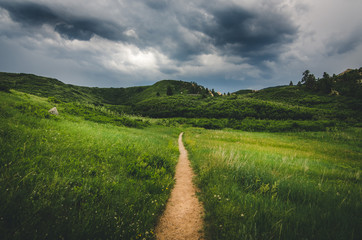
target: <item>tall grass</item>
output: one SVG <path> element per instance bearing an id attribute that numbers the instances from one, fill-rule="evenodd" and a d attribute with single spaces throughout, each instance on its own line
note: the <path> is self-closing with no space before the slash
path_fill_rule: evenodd
<path id="1" fill-rule="evenodd" d="M 177 142 L 178 130 L 152 127 L 141 130 L 116 126 L 112 124 L 101 124 L 91 121 L 85 121 L 83 117 L 60 111 L 60 116 L 51 116 L 47 112 L 53 105 L 45 99 L 30 95 L 14 92 L 12 94 L 0 92 L 0 229 L 0 239 L 154 239 L 153 230 L 158 217 L 163 210 L 173 184 L 174 168 L 178 157 Z"/>
<path id="2" fill-rule="evenodd" d="M 205 206 L 206 233 L 209 239 L 361 239 L 362 197 L 361 170 L 362 148 L 361 129 L 355 128 L 348 131 L 341 132 L 289 133 L 280 134 L 264 133 L 253 133 L 230 131 L 212 131 L 191 129 L 185 133 L 186 146 L 189 151 L 191 161 L 197 175 L 196 180 L 201 190 L 200 196 Z"/>

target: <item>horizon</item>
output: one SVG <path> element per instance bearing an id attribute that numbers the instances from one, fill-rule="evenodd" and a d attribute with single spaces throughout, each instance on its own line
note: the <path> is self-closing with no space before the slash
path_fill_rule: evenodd
<path id="1" fill-rule="evenodd" d="M 105 87 L 89 86 L 79 85 L 70 83 L 66 83 L 59 79 L 50 76 L 46 76 L 38 75 L 32 73 L 28 73 L 18 72 L 20 73 L 14 72 L 4 72 L 2 73 L 17 74 L 33 75 L 38 77 L 42 77 L 50 79 L 54 79 L 68 85 L 72 85 L 80 87 L 99 88 L 123 88 L 142 87 L 147 87 L 152 86 L 159 82 L 166 81 L 180 81 L 189 83 L 193 83 L 194 82 L 200 86 L 201 86 L 210 90 L 210 91 L 214 88 L 210 88 L 195 81 L 187 81 L 175 79 L 164 79 L 156 81 L 147 85 L 138 85 L 123 87 L 122 86 L 118 87 Z M 244 90 L 250 90 L 257 91 L 269 88 L 280 87 L 287 86 L 290 84 L 280 84 L 282 85 L 269 86 L 259 89 L 252 89 L 248 88 L 240 89 L 235 89 L 231 91 L 226 92 L 222 92 L 217 89 L 214 89 L 215 92 L 218 92 L 222 94 L 233 93 Z M 293 86 L 297 84 L 293 82 Z"/>
<path id="2" fill-rule="evenodd" d="M 355 69 L 362 66 L 362 16 L 358 13 L 362 8 L 362 2 L 358 1 L 327 0 L 317 1 L 308 0 L 298 1 L 289 0 L 231 1 L 216 0 L 210 3 L 204 0 L 177 2 L 165 0 L 155 1 L 130 1 L 126 0 L 117 3 L 113 1 L 84 1 L 56 0 L 30 1 L 20 0 L 8 1 L 0 0 L 0 72 L 26 73 L 55 78 L 67 84 L 91 87 L 118 87 L 148 86 L 164 79 L 173 79 L 188 82 L 195 82 L 208 88 L 224 93 L 247 89 L 257 90 L 275 86 L 288 85 L 291 80 L 295 84 L 301 80 L 303 72 L 307 69 L 317 77 L 321 77 L 325 71 L 331 75 L 340 73 L 349 68 Z"/>

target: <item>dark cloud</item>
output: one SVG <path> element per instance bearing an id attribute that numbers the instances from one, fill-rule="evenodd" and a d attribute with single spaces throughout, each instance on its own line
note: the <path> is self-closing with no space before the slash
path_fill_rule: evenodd
<path id="1" fill-rule="evenodd" d="M 237 9 L 227 9 L 223 11 L 217 11 L 215 15 L 217 26 L 207 33 L 215 38 L 218 45 L 236 44 L 240 46 L 243 51 L 250 51 L 257 50 L 276 43 L 280 44 L 290 40 L 290 37 L 296 33 L 296 28 L 292 25 L 291 21 L 282 15 L 278 14 L 273 14 L 265 15 L 254 12 L 248 12 L 241 8 Z"/>
<path id="2" fill-rule="evenodd" d="M 272 11 L 266 12 L 261 12 L 256 9 L 252 10 L 243 8 L 239 6 L 220 6 L 214 9 L 206 5 L 189 8 L 187 4 L 178 6 L 175 2 L 171 7 L 167 0 L 161 1 L 141 1 L 148 7 L 144 8 L 139 7 L 131 13 L 124 12 L 125 16 L 129 13 L 132 17 L 124 27 L 114 19 L 112 21 L 93 18 L 76 16 L 63 13 L 59 10 L 35 3 L 9 2 L 0 4 L 4 8 L 9 12 L 12 19 L 26 26 L 33 25 L 37 26 L 45 24 L 51 25 L 62 37 L 72 40 L 76 39 L 86 41 L 96 35 L 112 41 L 119 41 L 133 44 L 143 49 L 154 47 L 174 60 L 183 62 L 188 61 L 201 54 L 207 54 L 216 49 L 220 55 L 236 55 L 248 58 L 254 62 L 262 60 L 271 60 L 277 57 L 280 52 L 280 46 L 294 39 L 297 29 L 286 15 Z M 138 39 L 125 34 L 128 28 L 136 30 Z M 150 13 L 149 7 L 157 13 Z M 172 12 L 164 9 L 172 7 Z M 207 14 L 206 18 L 202 11 Z"/>
<path id="3" fill-rule="evenodd" d="M 297 32 L 297 28 L 287 16 L 278 13 L 273 13 L 272 10 L 268 13 L 248 10 L 236 6 L 228 8 L 214 10 L 209 13 L 212 15 L 212 21 L 205 19 L 202 21 L 198 20 L 190 23 L 191 27 L 204 33 L 212 39 L 214 45 L 227 55 L 238 55 L 246 57 L 263 57 L 267 60 L 278 54 L 275 50 L 282 45 L 293 40 Z"/>
<path id="4" fill-rule="evenodd" d="M 63 36 L 71 40 L 75 39 L 82 40 L 90 40 L 94 34 L 110 40 L 115 41 L 128 41 L 129 37 L 124 34 L 126 28 L 122 27 L 110 22 L 104 21 L 100 21 L 96 19 L 86 19 L 82 19 L 80 20 L 74 19 L 57 23 L 54 29 Z"/>
<path id="5" fill-rule="evenodd" d="M 362 30 L 358 29 L 351 34 L 346 36 L 337 36 L 337 38 L 330 41 L 327 45 L 328 56 L 331 56 L 340 54 L 344 54 L 352 51 L 362 44 Z"/>
<path id="6" fill-rule="evenodd" d="M 171 75 L 176 74 L 180 73 L 178 72 L 180 71 L 176 69 L 171 67 L 161 67 L 160 66 L 159 71 L 165 74 Z"/>
<path id="7" fill-rule="evenodd" d="M 149 7 L 155 10 L 165 10 L 168 6 L 169 5 L 167 0 L 146 0 L 144 3 Z"/>
<path id="8" fill-rule="evenodd" d="M 77 39 L 80 40 L 90 40 L 94 34 L 94 33 L 88 30 L 64 23 L 60 23 L 55 26 L 55 31 L 56 31 L 62 35 L 62 36 L 67 38 L 71 40 Z"/>
<path id="9" fill-rule="evenodd" d="M 12 2 L 0 2 L 0 7 L 4 8 L 9 12 L 12 19 L 23 24 L 28 26 L 33 25 L 42 25 L 45 23 L 49 23 L 54 24 L 60 20 L 56 14 L 49 8 L 45 6 L 33 3 L 28 2 L 24 3 Z"/>
<path id="10" fill-rule="evenodd" d="M 213 8 L 205 5 L 202 11 L 195 10 L 183 15 L 179 14 L 179 20 L 182 25 L 191 30 L 199 32 L 206 36 L 204 42 L 218 51 L 219 55 L 238 56 L 248 59 L 251 64 L 266 60 L 275 60 L 283 50 L 284 45 L 293 41 L 297 36 L 298 28 L 288 16 L 271 8 L 266 11 L 262 11 L 258 9 L 248 9 L 238 6 L 220 6 Z"/>
<path id="11" fill-rule="evenodd" d="M 162 48 L 161 50 L 174 60 L 183 62 L 190 61 L 195 57 L 200 55 L 201 54 L 209 53 L 210 51 L 210 47 L 208 43 L 201 41 L 193 42 L 189 42 L 180 35 L 180 38 L 175 35 L 176 36 L 169 40 L 171 40 L 173 44 L 166 48 L 162 45 L 161 44 Z"/>
<path id="12" fill-rule="evenodd" d="M 127 29 L 113 22 L 90 18 L 82 18 L 68 15 L 52 9 L 46 6 L 35 3 L 7 2 L 3 3 L 0 3 L 0 6 L 8 11 L 11 17 L 14 21 L 18 22 L 27 27 L 30 26 L 40 26 L 46 24 L 53 26 L 55 31 L 62 35 L 62 36 L 71 40 L 77 39 L 86 41 L 91 39 L 93 35 L 98 35 L 104 38 L 115 41 L 127 40 L 128 36 L 123 33 Z"/>

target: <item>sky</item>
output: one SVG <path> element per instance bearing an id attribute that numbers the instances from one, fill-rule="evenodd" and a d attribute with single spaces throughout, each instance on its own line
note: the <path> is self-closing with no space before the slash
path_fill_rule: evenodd
<path id="1" fill-rule="evenodd" d="M 0 71 L 5 72 L 28 73 L 55 78 L 65 83 L 83 86 L 98 87 L 122 87 L 151 85 L 160 80 L 167 79 L 192 81 L 219 92 L 232 92 L 242 89 L 260 89 L 273 86 L 286 85 L 291 81 L 295 84 L 300 80 L 304 71 L 308 69 L 317 77 L 321 77 L 324 73 L 337 74 L 349 68 L 362 68 L 362 0 L 356 0 L 185 0 L 181 1 L 169 0 L 0 0 Z"/>

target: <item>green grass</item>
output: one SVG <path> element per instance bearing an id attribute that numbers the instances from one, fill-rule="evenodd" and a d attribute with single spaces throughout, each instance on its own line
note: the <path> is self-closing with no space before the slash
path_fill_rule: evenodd
<path id="1" fill-rule="evenodd" d="M 285 133 L 252 133 L 232 131 L 215 131 L 196 129 L 189 129 L 185 134 L 186 147 L 189 151 L 190 158 L 197 175 L 196 181 L 201 191 L 200 198 L 204 203 L 206 214 L 206 231 L 208 239 L 361 239 L 362 197 L 361 171 L 362 147 L 362 131 L 359 127 L 344 131 Z"/>
<path id="2" fill-rule="evenodd" d="M 0 234 L 2 239 L 153 239 L 154 226 L 166 203 L 173 184 L 174 168 L 178 157 L 177 140 L 179 130 L 155 127 L 140 129 L 121 127 L 111 123 L 84 120 L 84 116 L 66 112 L 67 105 L 59 105 L 60 116 L 52 116 L 46 111 L 55 105 L 42 98 L 17 92 L 8 93 L 0 92 L 0 214 Z M 107 116 L 95 109 L 92 115 Z"/>
<path id="3" fill-rule="evenodd" d="M 139 107 L 143 104 L 128 106 L 107 105 L 99 96 L 108 91 L 115 100 L 120 92 L 115 89 L 93 89 L 69 86 L 64 89 L 67 101 L 63 102 L 62 95 L 50 95 L 45 98 L 11 90 L 5 86 L 0 90 L 0 237 L 6 239 L 154 239 L 154 227 L 165 206 L 173 185 L 174 168 L 178 157 L 177 139 L 181 126 L 198 126 L 206 128 L 234 127 L 239 129 L 255 131 L 289 131 L 299 126 L 300 130 L 322 129 L 326 132 L 256 133 L 227 130 L 214 131 L 192 128 L 186 129 L 185 140 L 196 176 L 195 180 L 201 190 L 200 197 L 205 207 L 206 234 L 209 239 L 361 239 L 362 199 L 361 171 L 362 147 L 362 128 L 337 129 L 343 117 L 323 118 L 328 115 L 334 116 L 339 109 L 301 107 L 282 104 L 283 99 L 273 102 L 267 100 L 250 99 L 251 95 L 211 98 L 197 96 L 152 97 L 148 102 L 156 108 L 163 109 L 166 117 L 170 117 L 167 111 L 174 111 L 183 114 L 203 111 L 198 104 L 201 100 L 212 117 L 198 118 L 191 115 L 186 118 L 164 119 L 150 119 L 122 114 L 123 109 Z M 321 105 L 324 100 L 328 104 L 336 105 L 331 97 L 314 97 L 307 101 Z M 250 118 L 223 118 L 221 109 L 236 110 L 235 114 Z M 47 111 L 56 105 L 61 115 L 55 117 Z M 165 80 L 154 89 L 163 91 L 170 82 Z M 252 118 L 261 114 L 271 115 L 267 119 Z M 47 79 L 47 84 L 59 85 L 57 81 Z M 137 87 L 128 90 L 138 92 L 147 91 Z M 47 85 L 38 93 L 42 96 L 46 93 Z M 34 91 L 34 86 L 28 82 L 29 92 Z M 284 114 L 303 117 L 279 117 Z M 304 101 L 312 95 L 305 93 Z M 271 93 L 267 98 L 277 98 Z M 352 123 L 360 118 L 358 113 Z M 287 93 L 289 89 L 278 89 Z"/>

